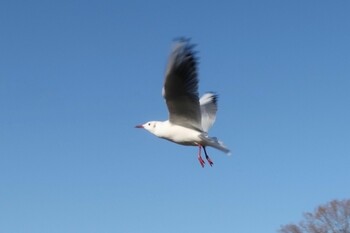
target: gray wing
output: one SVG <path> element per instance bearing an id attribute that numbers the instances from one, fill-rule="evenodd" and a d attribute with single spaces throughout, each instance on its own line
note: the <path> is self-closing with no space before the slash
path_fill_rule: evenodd
<path id="1" fill-rule="evenodd" d="M 215 121 L 216 117 L 216 113 L 218 108 L 217 105 L 217 101 L 218 97 L 215 93 L 209 92 L 210 93 L 206 93 L 199 99 L 200 104 L 201 114 L 201 122 L 203 131 L 206 132 L 211 128 Z"/>
<path id="2" fill-rule="evenodd" d="M 165 98 L 169 113 L 169 120 L 171 123 L 202 131 L 201 122 L 201 114 L 199 102 L 198 91 L 197 64 L 197 59 L 193 50 L 194 45 L 189 43 L 189 39 L 179 39 L 175 44 L 174 48 L 170 56 L 166 72 L 163 90 L 163 97 Z"/>

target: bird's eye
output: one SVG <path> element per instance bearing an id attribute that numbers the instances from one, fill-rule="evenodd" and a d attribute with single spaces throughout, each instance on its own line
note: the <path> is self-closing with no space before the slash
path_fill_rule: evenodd
<path id="1" fill-rule="evenodd" d="M 148 127 L 149 126 L 152 124 L 148 123 Z"/>

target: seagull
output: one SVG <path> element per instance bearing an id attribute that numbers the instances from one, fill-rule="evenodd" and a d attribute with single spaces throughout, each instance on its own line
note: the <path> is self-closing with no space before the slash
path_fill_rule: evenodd
<path id="1" fill-rule="evenodd" d="M 162 90 L 162 94 L 166 102 L 169 114 L 169 120 L 163 121 L 150 121 L 144 124 L 135 126 L 138 128 L 143 128 L 156 136 L 178 144 L 189 146 L 198 146 L 199 150 L 197 157 L 201 166 L 204 167 L 205 163 L 201 155 L 201 149 L 203 148 L 207 162 L 212 166 L 213 162 L 208 155 L 206 148 L 207 146 L 215 148 L 222 151 L 227 154 L 230 154 L 230 150 L 220 141 L 215 137 L 209 137 L 208 131 L 214 123 L 216 118 L 218 95 L 212 92 L 205 93 L 200 99 L 198 93 L 198 81 L 197 68 L 198 60 L 194 49 L 195 45 L 191 43 L 189 39 L 181 38 L 175 41 L 173 49 L 170 55 L 165 75 L 164 85 Z"/>

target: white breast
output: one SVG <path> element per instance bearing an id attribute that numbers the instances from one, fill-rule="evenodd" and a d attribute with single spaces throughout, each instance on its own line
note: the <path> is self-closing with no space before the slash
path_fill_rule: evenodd
<path id="1" fill-rule="evenodd" d="M 201 141 L 199 137 L 200 133 L 200 132 L 197 131 L 192 129 L 183 127 L 178 125 L 171 124 L 169 121 L 166 121 L 161 124 L 157 124 L 157 127 L 154 133 L 158 137 L 166 139 L 179 144 L 186 145 L 197 145 Z"/>

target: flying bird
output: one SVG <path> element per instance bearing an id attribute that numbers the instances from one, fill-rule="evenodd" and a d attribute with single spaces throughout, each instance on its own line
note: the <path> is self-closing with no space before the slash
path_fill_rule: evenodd
<path id="1" fill-rule="evenodd" d="M 209 137 L 208 131 L 214 123 L 216 118 L 218 96 L 212 92 L 205 93 L 200 99 L 198 93 L 198 79 L 197 70 L 198 60 L 194 49 L 195 45 L 191 43 L 189 39 L 182 38 L 175 41 L 173 49 L 170 55 L 166 71 L 162 94 L 166 102 L 169 114 L 169 120 L 163 121 L 150 121 L 144 124 L 135 126 L 138 128 L 143 128 L 156 136 L 178 144 L 190 146 L 199 146 L 198 159 L 201 166 L 204 167 L 205 163 L 201 155 L 201 149 L 203 148 L 207 162 L 212 166 L 213 162 L 208 155 L 206 149 L 207 146 L 215 148 L 224 152 L 230 155 L 230 150 L 220 141 L 215 137 Z"/>

